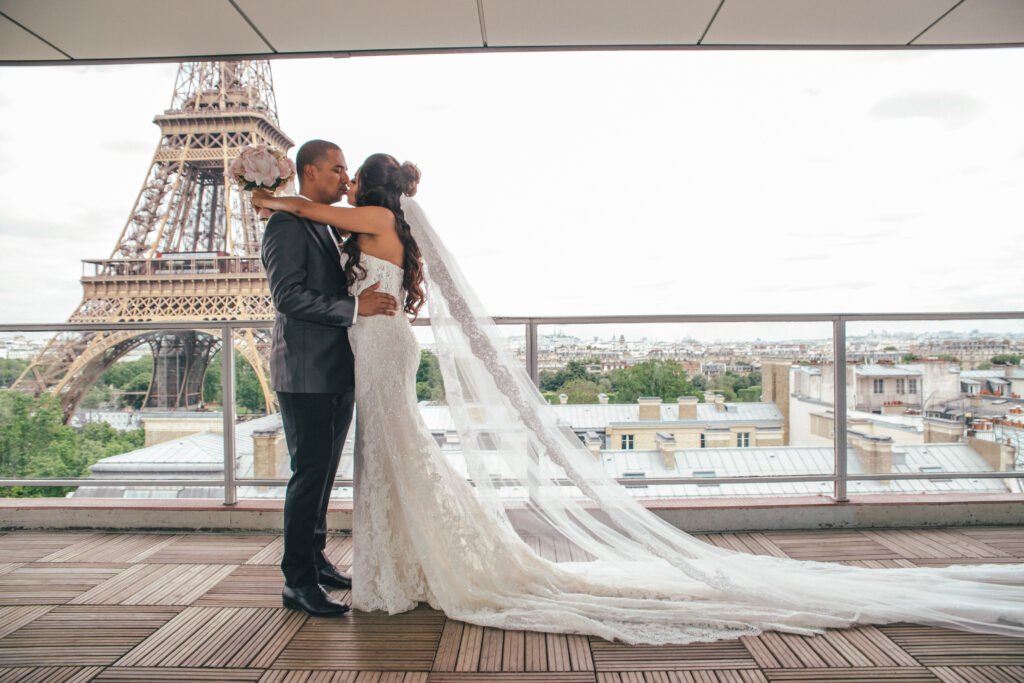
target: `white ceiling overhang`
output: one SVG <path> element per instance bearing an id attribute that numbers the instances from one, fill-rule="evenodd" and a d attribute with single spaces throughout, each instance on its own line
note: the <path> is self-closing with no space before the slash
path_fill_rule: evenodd
<path id="1" fill-rule="evenodd" d="M 1024 0 L 630 0 L 301 0 L 0 0 L 0 65 L 172 61 L 225 57 L 346 56 L 420 52 L 593 49 L 893 48 L 1024 47 Z"/>

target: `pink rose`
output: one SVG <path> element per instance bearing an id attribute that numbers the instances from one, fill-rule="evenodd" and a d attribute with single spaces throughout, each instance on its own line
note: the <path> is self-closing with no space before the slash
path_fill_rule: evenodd
<path id="1" fill-rule="evenodd" d="M 243 153 L 240 157 L 242 159 L 243 177 L 248 181 L 267 187 L 275 185 L 278 179 L 278 169 L 277 160 L 267 149 L 256 149 L 247 154 Z"/>

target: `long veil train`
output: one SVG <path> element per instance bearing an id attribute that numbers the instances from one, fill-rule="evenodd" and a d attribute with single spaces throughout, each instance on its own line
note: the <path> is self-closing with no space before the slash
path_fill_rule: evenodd
<path id="1" fill-rule="evenodd" d="M 501 525 L 533 545 L 549 543 L 562 554 L 549 577 L 535 577 L 539 587 L 522 606 L 493 614 L 493 608 L 464 606 L 455 617 L 487 625 L 589 633 L 628 642 L 677 643 L 728 638 L 773 629 L 805 634 L 860 623 L 913 622 L 1024 638 L 1024 565 L 955 566 L 947 568 L 871 569 L 738 553 L 701 542 L 650 513 L 608 475 L 574 434 L 558 422 L 497 329 L 416 201 L 403 199 L 403 210 L 423 254 L 430 315 L 449 406 L 460 438 L 470 482 L 483 508 Z"/>

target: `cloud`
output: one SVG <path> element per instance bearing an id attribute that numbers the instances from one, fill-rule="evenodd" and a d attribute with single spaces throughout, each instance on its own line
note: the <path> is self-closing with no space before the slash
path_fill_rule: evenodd
<path id="1" fill-rule="evenodd" d="M 958 128 L 978 119 L 984 114 L 986 107 L 983 102 L 968 94 L 952 91 L 931 90 L 907 92 L 886 98 L 875 103 L 868 112 L 871 117 L 886 120 L 917 118 L 932 119 L 950 128 Z"/>
<path id="2" fill-rule="evenodd" d="M 154 149 L 152 142 L 147 143 L 140 140 L 113 140 L 101 144 L 99 148 L 103 151 L 118 154 L 125 154 L 135 156 L 142 156 Z"/>
<path id="3" fill-rule="evenodd" d="M 876 222 L 891 223 L 899 223 L 913 220 L 923 215 L 919 213 L 892 213 L 890 214 L 880 214 L 875 216 L 874 219 Z"/>

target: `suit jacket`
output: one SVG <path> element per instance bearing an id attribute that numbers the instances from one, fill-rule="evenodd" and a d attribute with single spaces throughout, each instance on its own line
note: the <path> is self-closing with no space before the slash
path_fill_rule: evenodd
<path id="1" fill-rule="evenodd" d="M 264 232 L 261 252 L 275 310 L 270 363 L 272 388 L 276 391 L 302 393 L 346 393 L 354 388 L 353 354 L 347 336 L 347 327 L 352 326 L 356 305 L 355 298 L 348 295 L 346 279 L 339 258 L 339 251 L 326 225 L 313 223 L 284 212 L 276 212 L 270 218 Z"/>

